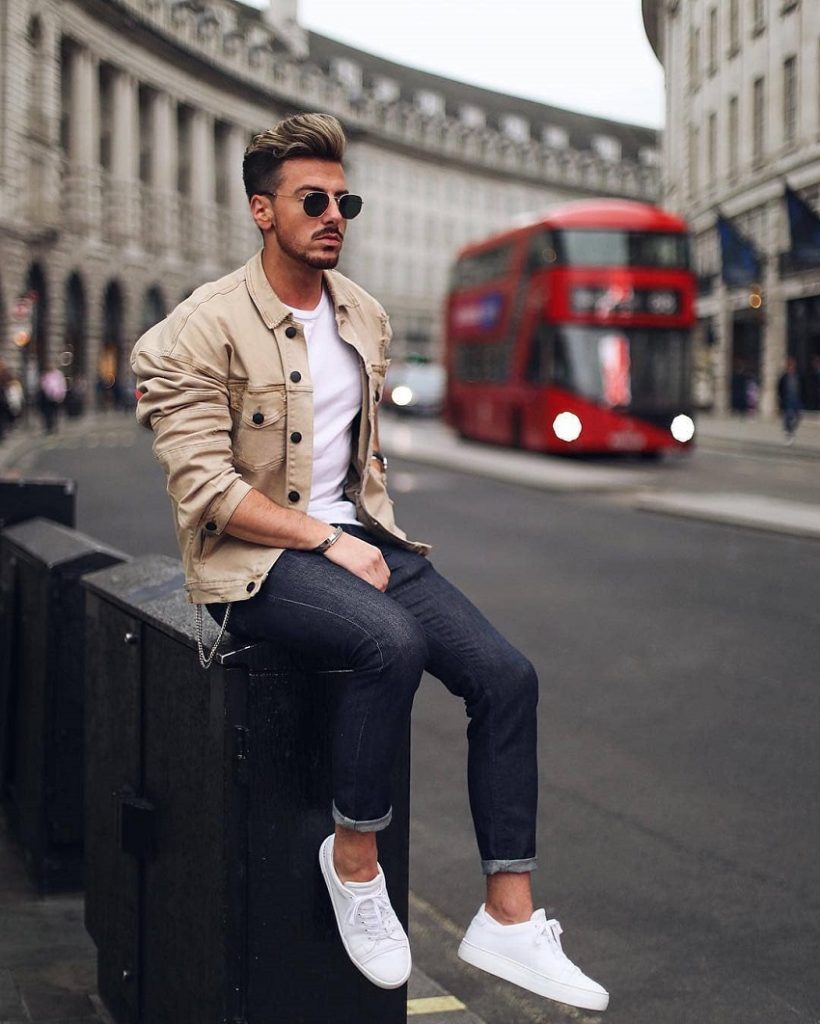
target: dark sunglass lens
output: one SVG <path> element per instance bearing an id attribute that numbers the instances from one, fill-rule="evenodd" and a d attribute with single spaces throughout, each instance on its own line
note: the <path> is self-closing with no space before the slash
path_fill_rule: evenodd
<path id="1" fill-rule="evenodd" d="M 343 218 L 348 219 L 354 219 L 361 211 L 363 203 L 362 197 L 352 194 L 346 194 L 341 196 L 338 203 L 340 212 Z"/>
<path id="2" fill-rule="evenodd" d="M 326 210 L 329 204 L 329 197 L 326 193 L 320 192 L 310 192 L 304 198 L 303 205 L 304 213 L 310 217 L 318 217 Z"/>

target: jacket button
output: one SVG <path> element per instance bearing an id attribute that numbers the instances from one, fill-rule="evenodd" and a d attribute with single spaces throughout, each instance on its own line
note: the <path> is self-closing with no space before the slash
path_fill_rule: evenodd
<path id="1" fill-rule="evenodd" d="M 293 490 L 289 492 L 288 497 L 289 501 L 294 503 L 299 501 L 300 495 L 298 491 Z"/>
<path id="2" fill-rule="evenodd" d="M 285 333 L 286 337 L 291 338 L 295 337 L 297 333 L 297 329 L 291 325 L 286 328 Z"/>
<path id="3" fill-rule="evenodd" d="M 252 419 L 253 423 L 258 425 L 264 422 L 264 416 L 261 412 L 257 412 L 253 414 Z"/>
<path id="4" fill-rule="evenodd" d="M 297 383 L 301 380 L 301 373 L 295 370 L 290 373 L 290 378 L 292 382 Z"/>
<path id="5" fill-rule="evenodd" d="M 206 523 L 206 530 L 210 531 L 214 531 L 217 529 L 217 525 L 214 521 L 210 521 Z"/>
<path id="6" fill-rule="evenodd" d="M 253 582 L 249 582 L 246 588 L 247 592 L 252 592 L 255 588 L 256 584 Z"/>
<path id="7" fill-rule="evenodd" d="M 302 434 L 298 431 L 294 431 L 290 436 L 291 443 L 297 444 L 301 442 L 302 438 Z"/>

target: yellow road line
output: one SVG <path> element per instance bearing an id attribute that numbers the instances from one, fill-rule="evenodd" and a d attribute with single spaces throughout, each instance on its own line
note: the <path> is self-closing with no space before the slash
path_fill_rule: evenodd
<path id="1" fill-rule="evenodd" d="M 407 1016 L 448 1012 L 465 1010 L 466 1006 L 453 996 L 442 996 L 408 1000 L 407 1007 Z"/>

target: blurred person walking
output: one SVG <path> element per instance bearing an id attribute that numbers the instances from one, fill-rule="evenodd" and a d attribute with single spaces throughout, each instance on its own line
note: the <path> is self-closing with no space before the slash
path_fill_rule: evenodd
<path id="1" fill-rule="evenodd" d="M 784 430 L 787 444 L 792 444 L 800 421 L 802 407 L 800 379 L 797 370 L 797 365 L 795 357 L 789 356 L 786 363 L 786 369 L 779 379 L 778 384 L 778 391 L 779 407 L 782 417 Z"/>
<path id="2" fill-rule="evenodd" d="M 13 424 L 14 418 L 9 400 L 9 389 L 12 379 L 11 373 L 7 365 L 4 360 L 0 358 L 0 442 Z"/>
<path id="3" fill-rule="evenodd" d="M 410 540 L 397 525 L 387 489 L 386 460 L 379 450 L 377 412 L 383 391 L 391 332 L 384 308 L 362 288 L 335 271 L 349 222 L 361 212 L 362 198 L 349 192 L 342 163 L 346 141 L 338 120 L 325 114 L 297 115 L 256 136 L 244 155 L 243 174 L 252 217 L 262 236 L 262 250 L 232 275 L 200 288 L 137 342 L 131 361 L 138 379 L 138 420 L 155 431 L 154 452 L 166 470 L 190 599 L 241 638 L 272 641 L 303 653 L 328 655 L 350 667 L 337 706 L 333 747 L 333 830 L 317 852 L 344 948 L 356 967 L 377 987 L 399 988 L 412 970 L 408 939 L 392 907 L 377 855 L 377 836 L 391 821 L 390 766 L 425 668 L 467 704 L 469 797 L 487 894 L 458 949 L 463 960 L 544 996 L 596 1011 L 607 1007 L 608 993 L 573 964 L 562 951 L 560 925 L 533 906 L 531 874 L 536 865 L 536 710 L 539 684 L 532 666 L 430 562 L 428 544 Z"/>
<path id="4" fill-rule="evenodd" d="M 45 372 L 41 375 L 39 383 L 39 404 L 44 426 L 45 433 L 54 433 L 57 428 L 59 410 L 66 397 L 67 386 L 66 379 L 61 370 L 50 364 Z"/>

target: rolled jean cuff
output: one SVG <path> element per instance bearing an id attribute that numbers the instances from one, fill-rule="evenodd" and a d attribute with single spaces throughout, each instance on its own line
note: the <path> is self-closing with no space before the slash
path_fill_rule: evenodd
<path id="1" fill-rule="evenodd" d="M 375 832 L 383 830 L 390 824 L 392 817 L 392 806 L 383 817 L 377 819 L 361 821 L 354 820 L 347 817 L 340 812 L 334 802 L 332 806 L 332 814 L 334 822 L 345 827 L 357 832 Z"/>
<path id="2" fill-rule="evenodd" d="M 503 872 L 516 873 L 528 873 L 536 869 L 537 865 L 537 858 L 531 858 L 516 860 L 482 860 L 482 870 L 485 875 L 490 875 Z"/>

